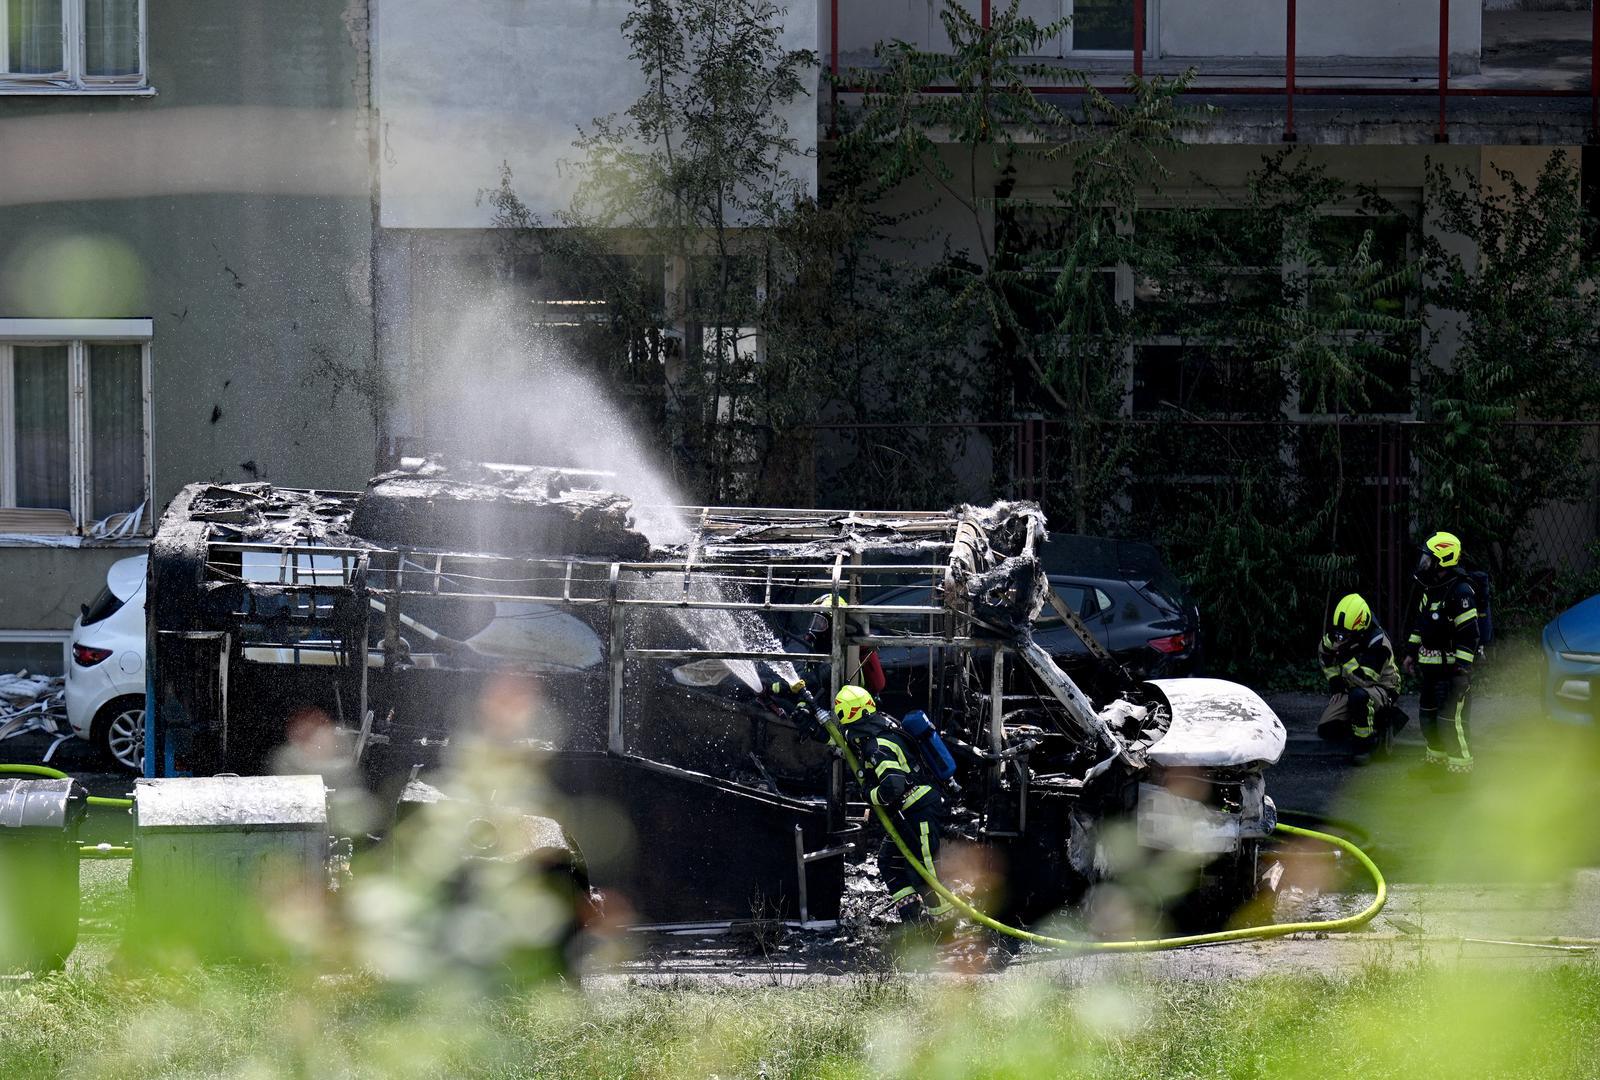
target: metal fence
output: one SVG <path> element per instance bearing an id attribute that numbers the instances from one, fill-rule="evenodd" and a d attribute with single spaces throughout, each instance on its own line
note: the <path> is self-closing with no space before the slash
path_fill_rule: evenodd
<path id="1" fill-rule="evenodd" d="M 1313 418 L 1271 420 L 1119 419 L 1083 427 L 1042 419 L 972 424 L 818 426 L 813 431 L 813 505 L 928 508 L 1006 497 L 1039 501 L 1055 531 L 1082 531 L 1154 540 L 1181 564 L 1212 516 L 1219 523 L 1243 506 L 1274 529 L 1303 530 L 1315 537 L 1307 546 L 1298 585 L 1320 603 L 1336 590 L 1361 589 L 1391 627 L 1402 624 L 1421 537 L 1438 528 L 1462 530 L 1472 556 L 1507 585 L 1506 604 L 1536 607 L 1556 600 L 1564 582 L 1593 570 L 1600 535 L 1600 423 L 1523 421 L 1496 425 L 1481 437 L 1512 485 L 1503 497 L 1508 510 L 1528 502 L 1507 532 L 1482 541 L 1453 519 L 1453 510 L 1428 501 L 1430 471 L 1445 454 L 1460 454 L 1461 430 L 1437 421 Z M 1560 497 L 1528 500 L 1551 475 L 1560 478 Z"/>

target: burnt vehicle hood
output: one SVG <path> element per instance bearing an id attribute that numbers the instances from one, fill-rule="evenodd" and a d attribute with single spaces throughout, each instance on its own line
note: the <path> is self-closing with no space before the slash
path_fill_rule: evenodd
<path id="1" fill-rule="evenodd" d="M 1286 732 L 1280 719 L 1261 697 L 1247 687 L 1224 680 L 1202 678 L 1153 680 L 1145 685 L 1154 688 L 1167 703 L 1171 719 L 1168 729 L 1146 752 L 1150 761 L 1166 767 L 1227 767 L 1277 763 L 1286 747 Z"/>

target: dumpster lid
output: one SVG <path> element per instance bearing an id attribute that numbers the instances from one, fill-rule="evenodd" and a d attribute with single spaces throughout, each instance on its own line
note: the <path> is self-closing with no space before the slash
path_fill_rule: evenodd
<path id="1" fill-rule="evenodd" d="M 79 822 L 87 809 L 87 792 L 77 781 L 69 779 L 0 778 L 0 829 L 20 829 L 61 830 Z"/>
<path id="2" fill-rule="evenodd" d="M 299 776 L 143 778 L 136 781 L 135 792 L 136 824 L 139 829 L 281 829 L 324 828 L 327 820 L 326 789 L 320 775 Z"/>

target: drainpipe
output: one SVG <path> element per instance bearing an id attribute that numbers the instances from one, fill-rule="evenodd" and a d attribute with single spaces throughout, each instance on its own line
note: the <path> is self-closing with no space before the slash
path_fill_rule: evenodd
<path id="1" fill-rule="evenodd" d="M 830 117 L 828 134 L 830 138 L 837 138 L 839 134 L 838 123 L 838 78 L 840 73 L 839 52 L 839 0 L 830 0 L 830 45 L 829 62 L 832 78 L 830 82 Z"/>
<path id="2" fill-rule="evenodd" d="M 1438 127 L 1434 141 L 1441 144 L 1449 142 L 1447 126 L 1447 98 L 1448 94 L 1450 54 L 1449 49 L 1449 0 L 1439 0 L 1439 68 L 1438 83 L 1439 105 Z"/>
<path id="3" fill-rule="evenodd" d="M 1296 0 L 1286 0 L 1286 116 L 1282 142 L 1297 142 L 1294 114 L 1296 79 L 1297 33 L 1296 25 L 1297 13 Z"/>
<path id="4" fill-rule="evenodd" d="M 1145 0 L 1133 0 L 1133 72 L 1136 77 L 1142 77 L 1144 72 L 1145 16 Z"/>

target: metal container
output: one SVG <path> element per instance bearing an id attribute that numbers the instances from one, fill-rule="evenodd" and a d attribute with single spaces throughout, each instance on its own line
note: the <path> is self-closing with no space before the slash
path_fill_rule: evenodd
<path id="1" fill-rule="evenodd" d="M 0 778 L 0 971 L 47 971 L 61 968 L 77 943 L 79 906 L 78 833 L 87 809 L 87 791 L 74 780 Z"/>
<path id="2" fill-rule="evenodd" d="M 247 959 L 266 958 L 276 951 L 273 917 L 293 913 L 299 905 L 320 905 L 327 892 L 329 847 L 327 791 L 320 776 L 212 777 L 194 778 L 146 778 L 136 781 L 134 851 L 134 946 L 177 947 L 203 956 Z"/>

